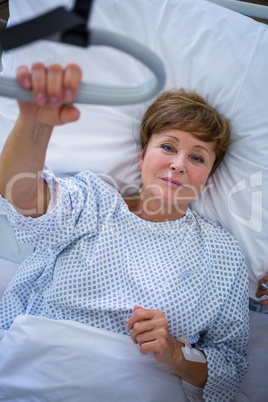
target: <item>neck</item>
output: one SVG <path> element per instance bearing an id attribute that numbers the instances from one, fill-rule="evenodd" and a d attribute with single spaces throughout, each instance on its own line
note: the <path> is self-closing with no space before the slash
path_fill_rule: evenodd
<path id="1" fill-rule="evenodd" d="M 173 205 L 168 203 L 164 203 L 160 201 L 158 202 L 155 200 L 151 202 L 147 200 L 145 203 L 142 198 L 138 199 L 132 198 L 125 198 L 125 202 L 126 202 L 129 208 L 130 212 L 136 215 L 142 219 L 154 222 L 160 222 L 171 221 L 176 220 L 181 218 L 185 215 L 187 208 L 182 210 Z"/>

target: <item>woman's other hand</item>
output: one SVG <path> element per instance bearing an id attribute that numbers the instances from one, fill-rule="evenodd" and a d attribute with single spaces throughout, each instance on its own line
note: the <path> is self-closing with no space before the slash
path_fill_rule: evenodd
<path id="1" fill-rule="evenodd" d="M 156 360 L 172 368 L 176 366 L 180 360 L 182 361 L 183 357 L 181 347 L 185 345 L 176 341 L 170 334 L 167 321 L 162 311 L 150 309 L 146 309 L 135 305 L 134 311 L 127 323 L 127 330 L 131 331 L 131 338 L 135 344 L 139 344 L 141 353 L 144 354 L 151 352 Z"/>
<path id="2" fill-rule="evenodd" d="M 20 113 L 25 119 L 34 120 L 52 126 L 60 125 L 75 121 L 79 118 L 79 110 L 71 104 L 78 92 L 79 86 L 82 76 L 82 72 L 80 68 L 77 64 L 69 64 L 64 68 L 57 64 L 53 64 L 46 67 L 43 63 L 34 63 L 30 72 L 27 66 L 20 66 L 17 71 L 17 78 L 20 85 L 24 89 L 33 91 L 34 102 L 28 102 L 18 101 Z M 65 105 L 63 102 L 69 102 Z"/>

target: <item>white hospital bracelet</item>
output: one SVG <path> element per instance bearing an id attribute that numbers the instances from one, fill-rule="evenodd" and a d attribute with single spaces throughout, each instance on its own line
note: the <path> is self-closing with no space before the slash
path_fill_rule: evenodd
<path id="1" fill-rule="evenodd" d="M 194 348 L 189 348 L 189 347 L 185 345 L 186 346 L 181 348 L 185 359 L 189 361 L 204 363 L 206 363 L 206 358 L 204 354 L 199 350 Z"/>

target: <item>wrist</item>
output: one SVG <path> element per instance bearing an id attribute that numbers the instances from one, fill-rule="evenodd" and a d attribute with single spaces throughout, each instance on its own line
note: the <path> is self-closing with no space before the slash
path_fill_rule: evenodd
<path id="1" fill-rule="evenodd" d="M 184 361 L 185 360 L 182 349 L 185 345 L 182 343 L 174 339 L 174 349 L 173 358 L 171 362 L 170 368 L 177 374 L 180 376 L 180 373 L 183 367 Z"/>
<path id="2" fill-rule="evenodd" d="M 30 127 L 32 129 L 33 127 L 37 131 L 44 134 L 45 133 L 51 134 L 54 128 L 54 125 L 40 121 L 36 119 L 29 118 L 20 113 L 17 120 L 19 124 L 23 124 L 24 127 L 25 125 L 25 130 Z"/>
<path id="3" fill-rule="evenodd" d="M 182 343 L 174 340 L 175 351 L 174 351 L 172 363 L 170 367 L 175 373 L 185 381 L 197 387 L 203 388 L 205 386 L 207 378 L 207 364 L 205 355 L 203 352 L 193 349 L 189 349 L 190 353 L 192 351 L 190 358 L 188 358 L 186 353 L 186 359 L 182 348 L 186 347 L 188 352 L 188 347 Z M 198 356 L 195 356 L 195 351 Z"/>

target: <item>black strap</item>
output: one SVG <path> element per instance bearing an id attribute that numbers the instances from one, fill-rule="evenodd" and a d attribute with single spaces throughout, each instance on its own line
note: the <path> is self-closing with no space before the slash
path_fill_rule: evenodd
<path id="1" fill-rule="evenodd" d="M 70 12 L 63 7 L 59 7 L 45 14 L 6 29 L 0 31 L 0 46 L 1 50 L 10 50 L 27 44 L 40 39 L 48 38 L 54 34 L 58 33 L 62 33 L 61 40 L 63 42 L 79 46 L 88 46 L 89 34 L 87 27 L 87 22 L 89 14 L 91 10 L 93 0 L 77 0 L 74 9 Z"/>
<path id="2" fill-rule="evenodd" d="M 76 0 L 76 2 L 73 10 L 76 14 L 80 15 L 87 23 L 88 18 L 90 14 L 93 2 L 93 0 Z"/>
<path id="3" fill-rule="evenodd" d="M 87 28 L 87 24 L 90 13 L 92 8 L 93 0 L 76 0 L 76 2 L 73 11 L 74 13 L 83 19 L 83 23 L 75 28 L 67 31 L 63 32 L 61 40 L 62 42 L 72 44 L 77 46 L 88 47 L 90 38 L 89 32 Z"/>

